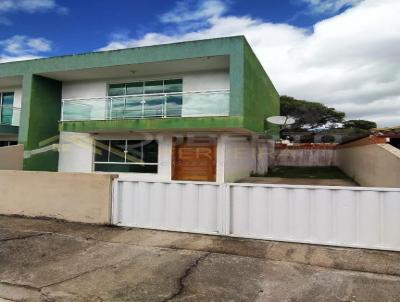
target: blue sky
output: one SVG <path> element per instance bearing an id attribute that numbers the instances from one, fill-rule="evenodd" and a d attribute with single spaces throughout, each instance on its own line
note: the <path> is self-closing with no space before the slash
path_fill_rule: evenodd
<path id="1" fill-rule="evenodd" d="M 320 101 L 347 113 L 348 118 L 361 118 L 373 120 L 382 126 L 400 124 L 400 30 L 400 0 L 190 0 L 186 1 L 162 0 L 147 1 L 121 0 L 108 1 L 104 0 L 0 0 L 0 62 L 19 60 L 100 50 L 105 50 L 241 34 L 245 35 L 280 93 L 309 100 Z"/>
<path id="2" fill-rule="evenodd" d="M 10 0 L 0 0 L 0 16 L 3 20 L 0 32 L 0 40 L 5 40 L 11 36 L 18 35 L 33 37 L 43 37 L 52 42 L 52 51 L 46 52 L 46 56 L 50 56 L 91 51 L 102 47 L 112 39 L 113 35 L 128 34 L 133 38 L 139 38 L 147 32 L 165 32 L 174 31 L 174 27 L 159 21 L 163 15 L 172 9 L 180 1 L 166 0 L 151 0 L 151 5 L 146 1 L 114 0 L 116 1 L 102 0 L 70 1 L 63 0 L 53 1 L 36 1 L 48 4 L 34 11 L 26 9 L 11 9 L 7 12 L 1 13 L 1 3 Z M 276 23 L 286 23 L 305 28 L 310 28 L 318 21 L 326 17 L 339 13 L 344 9 L 328 11 L 322 14 L 313 13 L 312 7 L 307 1 L 295 0 L 235 0 L 225 2 L 231 15 L 249 15 L 256 19 L 261 19 Z M 198 6 L 198 1 L 186 1 L 191 5 Z"/>

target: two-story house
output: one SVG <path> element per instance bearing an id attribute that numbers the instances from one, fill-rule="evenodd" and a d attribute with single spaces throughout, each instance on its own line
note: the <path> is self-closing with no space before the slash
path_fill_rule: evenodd
<path id="1" fill-rule="evenodd" d="M 0 83 L 11 82 L 15 97 L 22 91 L 22 111 L 18 142 L 25 147 L 24 169 L 72 172 L 112 172 L 131 179 L 171 181 L 169 180 L 233 181 L 249 175 L 257 166 L 258 136 L 266 131 L 265 117 L 279 114 L 279 95 L 244 37 L 231 37 L 83 54 L 0 64 Z M 270 134 L 276 133 L 276 129 L 269 129 Z"/>

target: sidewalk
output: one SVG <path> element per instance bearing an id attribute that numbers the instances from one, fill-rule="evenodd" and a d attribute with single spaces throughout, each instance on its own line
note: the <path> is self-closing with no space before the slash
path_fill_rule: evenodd
<path id="1" fill-rule="evenodd" d="M 326 300 L 335 301 L 400 301 L 400 253 L 338 248 L 220 237 L 135 229 L 127 229 L 45 220 L 0 216 L 0 298 L 15 301 L 217 301 L 275 301 L 279 300 L 314 301 Z"/>

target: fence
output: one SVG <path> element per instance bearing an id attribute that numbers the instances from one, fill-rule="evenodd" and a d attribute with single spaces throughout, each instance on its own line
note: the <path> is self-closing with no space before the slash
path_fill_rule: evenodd
<path id="1" fill-rule="evenodd" d="M 215 234 L 220 233 L 219 216 L 222 197 L 221 186 L 208 183 L 182 183 L 131 181 L 127 181 L 115 180 L 113 210 L 113 219 L 114 223 L 125 226 L 180 231 L 211 234 Z"/>
<path id="2" fill-rule="evenodd" d="M 114 183 L 113 222 L 118 225 L 134 227 L 241 237 L 318 244 L 379 249 L 396 250 L 400 251 L 400 189 L 344 187 L 304 186 L 278 185 L 233 184 L 215 184 L 195 182 L 159 182 L 127 181 L 116 179 Z"/>
<path id="3" fill-rule="evenodd" d="M 20 215 L 36 217 L 48 217 L 72 221 L 88 223 L 109 224 L 111 215 L 112 180 L 116 175 L 108 174 L 66 173 L 23 171 L 0 171 L 0 214 L 9 215 Z"/>

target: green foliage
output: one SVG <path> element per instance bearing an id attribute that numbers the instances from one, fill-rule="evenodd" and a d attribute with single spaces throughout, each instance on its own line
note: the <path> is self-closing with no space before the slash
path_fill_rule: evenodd
<path id="1" fill-rule="evenodd" d="M 281 96 L 281 115 L 294 117 L 296 119 L 296 123 L 291 128 L 302 128 L 308 126 L 312 128 L 323 126 L 327 124 L 342 123 L 345 116 L 344 112 L 337 111 L 333 108 L 330 108 L 321 103 L 315 102 L 310 102 L 303 100 L 299 100 L 292 97 L 286 96 Z"/>
<path id="2" fill-rule="evenodd" d="M 348 120 L 343 123 L 344 128 L 356 128 L 360 129 L 369 130 L 373 128 L 377 128 L 377 124 L 375 122 L 366 120 Z"/>

